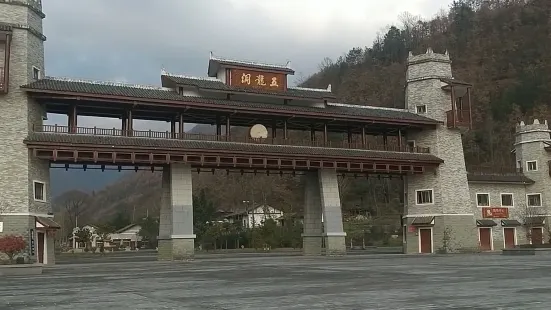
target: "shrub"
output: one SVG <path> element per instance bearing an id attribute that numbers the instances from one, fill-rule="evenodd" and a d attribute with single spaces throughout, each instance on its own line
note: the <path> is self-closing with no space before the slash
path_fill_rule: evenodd
<path id="1" fill-rule="evenodd" d="M 89 252 L 89 248 L 87 247 L 85 247 L 84 250 L 84 252 L 88 253 Z"/>
<path id="2" fill-rule="evenodd" d="M 18 254 L 24 251 L 26 247 L 26 243 L 25 239 L 21 236 L 9 235 L 4 236 L 0 237 L 0 251 L 8 256 L 10 263 L 13 263 L 13 258 Z"/>
<path id="3" fill-rule="evenodd" d="M 25 262 L 25 261 L 24 257 L 17 257 L 16 260 L 16 264 L 24 264 Z"/>
<path id="4" fill-rule="evenodd" d="M 92 253 L 95 253 L 97 249 L 96 247 L 92 247 L 91 250 Z"/>

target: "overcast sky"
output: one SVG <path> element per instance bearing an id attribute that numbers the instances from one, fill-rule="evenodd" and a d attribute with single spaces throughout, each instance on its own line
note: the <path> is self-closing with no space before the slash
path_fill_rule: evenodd
<path id="1" fill-rule="evenodd" d="M 46 46 L 46 74 L 51 76 L 114 81 L 136 84 L 160 85 L 160 72 L 163 67 L 170 73 L 200 76 L 205 76 L 210 51 L 221 57 L 283 64 L 290 60 L 297 76 L 308 76 L 317 71 L 318 65 L 326 56 L 335 59 L 355 46 L 371 46 L 376 34 L 388 25 L 397 24 L 399 14 L 406 12 L 426 18 L 433 17 L 440 9 L 447 9 L 451 0 L 235 0 L 43 0 L 43 10 L 46 15 L 44 22 L 44 33 L 47 37 Z"/>

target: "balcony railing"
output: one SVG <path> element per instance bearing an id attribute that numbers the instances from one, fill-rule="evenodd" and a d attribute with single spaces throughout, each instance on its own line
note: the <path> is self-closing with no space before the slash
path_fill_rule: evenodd
<path id="1" fill-rule="evenodd" d="M 465 127 L 470 128 L 471 124 L 471 118 L 470 111 L 468 110 L 451 110 L 446 112 L 447 118 L 447 124 L 448 128 L 452 128 Z"/>
<path id="2" fill-rule="evenodd" d="M 467 172 L 471 174 L 478 175 L 494 174 L 503 175 L 522 175 L 523 171 L 522 167 L 515 167 L 514 164 L 509 166 L 507 165 L 471 165 L 467 166 Z"/>
<path id="3" fill-rule="evenodd" d="M 423 147 L 416 147 L 367 143 L 361 143 L 361 141 L 356 141 L 349 143 L 346 141 L 314 141 L 302 139 L 266 138 L 261 138 L 257 139 L 248 137 L 203 134 L 175 133 L 169 131 L 135 130 L 110 129 L 100 128 L 74 127 L 54 125 L 43 125 L 41 126 L 32 126 L 35 132 L 83 135 L 104 136 L 135 137 L 140 138 L 167 139 L 195 140 L 246 143 L 259 144 L 280 145 L 316 147 L 356 149 L 380 151 L 419 153 L 430 153 L 430 149 Z"/>

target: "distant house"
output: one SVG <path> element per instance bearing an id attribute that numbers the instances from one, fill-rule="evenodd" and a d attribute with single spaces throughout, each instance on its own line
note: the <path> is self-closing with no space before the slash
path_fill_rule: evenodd
<path id="1" fill-rule="evenodd" d="M 74 249 L 85 248 L 86 244 L 80 240 L 79 239 L 76 235 L 77 232 L 81 229 L 88 229 L 89 232 L 90 230 L 91 235 L 91 239 L 90 239 L 92 248 L 93 247 L 97 247 L 97 243 L 99 237 L 97 233 L 97 227 L 93 225 L 86 225 L 81 228 L 77 227 L 76 226 L 73 230 L 72 235 L 73 236 L 68 239 L 72 240 L 72 248 Z"/>
<path id="2" fill-rule="evenodd" d="M 248 210 L 247 209 L 235 211 L 231 213 L 224 216 L 230 223 L 240 223 L 243 227 L 248 228 L 258 227 L 263 225 L 265 220 L 270 219 L 276 221 L 283 216 L 284 213 L 282 211 L 272 207 L 268 205 L 257 205 L 254 209 Z"/>
<path id="3" fill-rule="evenodd" d="M 113 233 L 109 234 L 109 240 L 111 244 L 126 247 L 132 248 L 136 248 L 138 243 L 142 241 L 142 237 L 138 235 L 140 230 L 141 230 L 141 226 L 137 224 L 131 224 L 118 230 Z"/>

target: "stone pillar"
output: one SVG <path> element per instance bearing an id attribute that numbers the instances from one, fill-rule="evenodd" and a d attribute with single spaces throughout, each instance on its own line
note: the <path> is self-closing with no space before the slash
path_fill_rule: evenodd
<path id="1" fill-rule="evenodd" d="M 305 176 L 305 181 L 304 210 L 303 241 L 303 255 L 321 255 L 322 245 L 322 211 L 319 182 L 317 173 L 313 172 L 308 172 Z"/>
<path id="2" fill-rule="evenodd" d="M 47 258 L 44 263 L 44 264 L 49 265 L 55 265 L 55 240 L 53 236 L 51 234 L 49 237 L 47 231 L 45 234 L 45 255 L 43 255 Z"/>
<path id="3" fill-rule="evenodd" d="M 320 193 L 321 203 L 323 208 L 324 230 L 324 235 L 326 238 L 326 255 L 330 256 L 337 255 L 342 255 L 346 254 L 346 249 L 345 240 L 346 234 L 343 229 L 342 214 L 337 175 L 335 170 L 324 169 L 320 169 L 318 173 Z"/>
<path id="4" fill-rule="evenodd" d="M 165 166 L 162 173 L 162 177 L 160 215 L 158 243 L 158 260 L 172 260 L 172 244 L 171 240 L 172 230 L 172 219 L 171 196 L 171 176 L 170 174 L 171 170 L 170 166 Z"/>
<path id="5" fill-rule="evenodd" d="M 180 260 L 192 258 L 194 254 L 193 216 L 192 193 L 192 183 L 191 166 L 182 164 L 172 164 L 168 167 L 165 167 L 163 171 L 162 186 L 162 199 L 160 217 L 158 258 L 161 260 Z"/>

